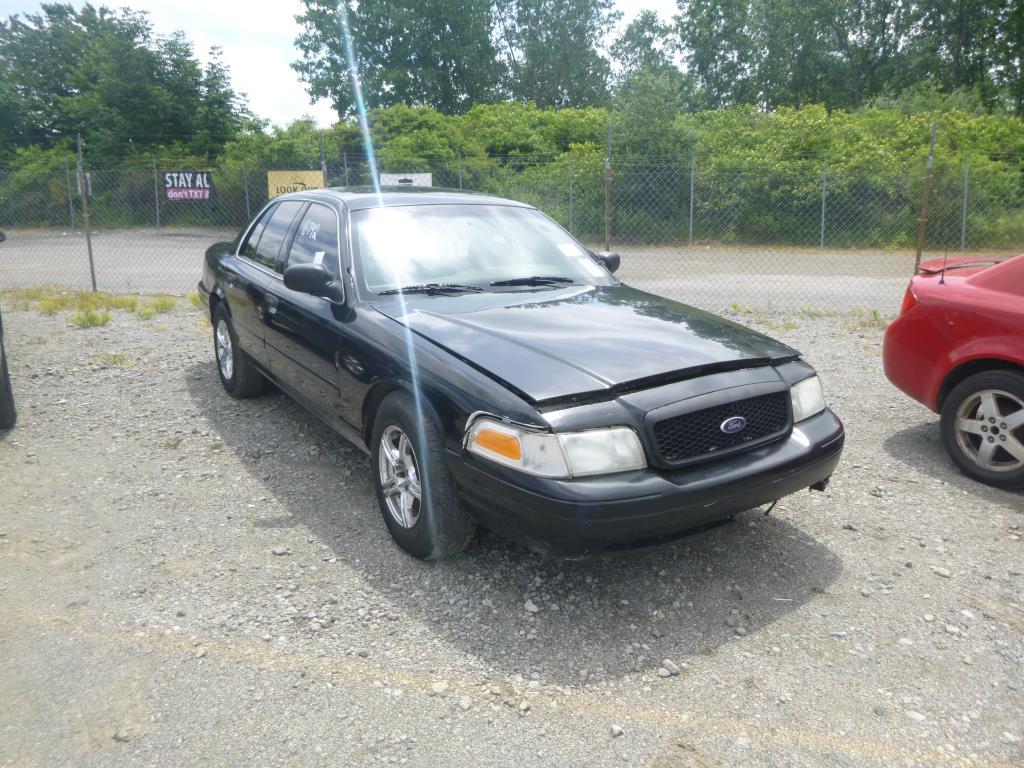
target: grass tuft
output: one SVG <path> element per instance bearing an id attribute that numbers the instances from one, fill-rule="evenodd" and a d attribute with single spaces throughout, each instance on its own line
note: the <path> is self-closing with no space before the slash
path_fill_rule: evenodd
<path id="1" fill-rule="evenodd" d="M 128 357 L 122 353 L 105 353 L 91 356 L 89 362 L 94 365 L 117 367 L 131 367 L 132 363 Z"/>
<path id="2" fill-rule="evenodd" d="M 84 309 L 73 313 L 69 319 L 72 324 L 80 328 L 86 328 L 101 327 L 107 325 L 113 317 L 109 312 L 92 309 Z"/>

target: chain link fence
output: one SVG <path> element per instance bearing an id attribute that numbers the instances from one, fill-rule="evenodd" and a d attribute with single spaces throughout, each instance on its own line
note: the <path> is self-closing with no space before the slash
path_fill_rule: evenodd
<path id="1" fill-rule="evenodd" d="M 574 151 L 554 157 L 465 158 L 453 163 L 423 163 L 382 170 L 400 173 L 431 172 L 433 186 L 486 192 L 535 204 L 594 250 L 608 248 L 622 254 L 621 278 L 630 284 L 714 311 L 735 307 L 827 310 L 864 308 L 890 312 L 897 307 L 920 248 L 924 259 L 948 255 L 1010 256 L 1024 249 L 1024 159 L 1007 157 L 936 158 L 930 193 L 924 210 L 926 166 L 830 168 L 825 158 L 803 158 L 741 165 L 709 155 L 682 157 L 611 156 L 609 163 L 599 152 Z M 268 170 L 322 170 L 327 186 L 360 186 L 372 181 L 364 158 L 348 156 L 306 168 L 271 169 L 236 162 L 208 168 L 175 166 L 167 161 L 120 163 L 115 167 L 85 164 L 79 177 L 74 156 L 59 166 L 29 171 L 0 168 L 0 227 L 8 236 L 0 250 L 0 289 L 51 285 L 72 290 L 95 287 L 106 292 L 185 293 L 195 289 L 203 253 L 212 242 L 231 239 L 269 199 Z M 166 173 L 209 173 L 209 199 L 168 200 Z M 919 241 L 919 219 L 925 217 L 924 239 Z"/>

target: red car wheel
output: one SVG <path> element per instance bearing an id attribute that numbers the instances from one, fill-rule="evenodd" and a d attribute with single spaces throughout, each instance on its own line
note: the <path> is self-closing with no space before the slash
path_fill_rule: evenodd
<path id="1" fill-rule="evenodd" d="M 977 374 L 966 379 L 955 387 L 944 401 L 941 414 L 942 437 L 945 448 L 955 463 L 969 476 L 990 485 L 1006 488 L 1024 487 L 1024 374 L 1009 370 L 995 370 Z"/>

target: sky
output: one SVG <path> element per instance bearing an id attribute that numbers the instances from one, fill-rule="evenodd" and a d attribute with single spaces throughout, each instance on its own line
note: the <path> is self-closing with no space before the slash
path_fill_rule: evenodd
<path id="1" fill-rule="evenodd" d="M 294 41 L 300 30 L 293 17 L 303 9 L 300 0 L 278 0 L 257 5 L 239 0 L 96 0 L 93 5 L 124 6 L 148 12 L 155 32 L 162 36 L 181 29 L 193 43 L 198 57 L 204 61 L 211 46 L 218 45 L 224 50 L 224 62 L 229 66 L 235 90 L 247 96 L 250 110 L 280 126 L 305 115 L 311 116 L 320 127 L 329 127 L 338 117 L 327 100 L 311 104 L 303 84 L 290 66 L 297 56 Z M 677 11 L 676 0 L 619 0 L 617 7 L 623 14 L 623 26 L 644 9 L 654 9 L 667 22 Z M 40 3 L 23 0 L 0 0 L 0 17 L 36 12 Z M 79 8 L 83 3 L 73 2 Z"/>

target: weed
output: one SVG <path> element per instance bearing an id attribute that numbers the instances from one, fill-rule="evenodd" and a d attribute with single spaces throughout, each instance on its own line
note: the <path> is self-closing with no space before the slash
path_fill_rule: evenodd
<path id="1" fill-rule="evenodd" d="M 131 367 L 132 363 L 128 357 L 122 353 L 106 353 L 102 354 L 97 354 L 90 357 L 90 363 L 94 365 L 121 367 Z"/>
<path id="2" fill-rule="evenodd" d="M 105 326 L 110 322 L 112 316 L 109 312 L 96 310 L 90 308 L 77 311 L 72 314 L 69 319 L 72 324 L 80 328 L 89 328 Z"/>

